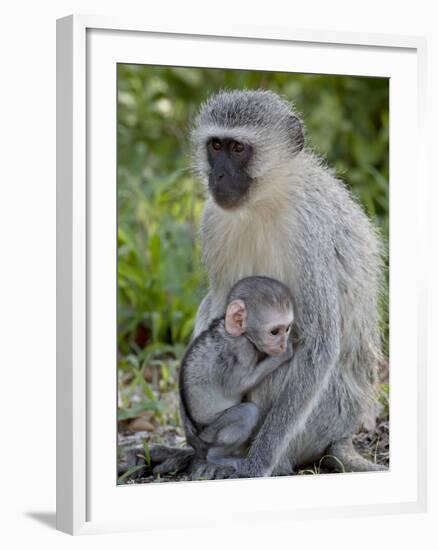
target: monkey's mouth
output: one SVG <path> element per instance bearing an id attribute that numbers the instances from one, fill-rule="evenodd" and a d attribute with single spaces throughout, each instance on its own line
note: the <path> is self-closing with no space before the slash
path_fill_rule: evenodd
<path id="1" fill-rule="evenodd" d="M 235 182 L 231 183 L 227 181 L 216 182 L 211 176 L 209 179 L 209 190 L 216 204 L 224 210 L 231 210 L 239 208 L 243 204 L 245 203 L 248 197 L 251 183 L 251 180 L 242 181 L 237 183 Z"/>
<path id="2" fill-rule="evenodd" d="M 212 195 L 215 202 L 218 206 L 225 210 L 233 210 L 239 208 L 245 201 L 246 196 L 239 195 L 235 195 L 235 196 L 218 192 L 216 191 L 211 191 Z"/>

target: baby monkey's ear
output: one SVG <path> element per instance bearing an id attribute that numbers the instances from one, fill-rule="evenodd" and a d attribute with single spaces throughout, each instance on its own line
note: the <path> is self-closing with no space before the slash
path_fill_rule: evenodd
<path id="1" fill-rule="evenodd" d="M 245 304 L 242 300 L 236 299 L 229 303 L 227 307 L 225 318 L 225 328 L 228 333 L 232 336 L 240 336 L 246 331 L 247 321 L 247 312 Z"/>

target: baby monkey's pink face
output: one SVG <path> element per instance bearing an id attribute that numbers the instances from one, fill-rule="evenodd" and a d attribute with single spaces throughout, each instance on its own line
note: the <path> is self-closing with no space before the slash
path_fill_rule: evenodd
<path id="1" fill-rule="evenodd" d="M 245 334 L 258 350 L 271 356 L 277 356 L 283 354 L 286 350 L 294 317 L 292 309 L 281 311 L 275 309 L 271 306 L 265 306 L 261 303 L 251 307 L 255 311 L 248 311 L 244 301 L 240 299 L 235 299 L 228 304 L 225 317 L 225 329 L 232 337 L 239 337 Z"/>
<path id="2" fill-rule="evenodd" d="M 263 320 L 263 330 L 260 335 L 261 339 L 260 346 L 262 351 L 271 356 L 278 356 L 286 351 L 288 341 L 293 321 L 293 312 L 286 313 L 268 312 Z"/>

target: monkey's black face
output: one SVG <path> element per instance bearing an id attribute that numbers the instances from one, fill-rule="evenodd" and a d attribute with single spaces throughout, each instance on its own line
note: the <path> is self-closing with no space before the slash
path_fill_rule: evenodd
<path id="1" fill-rule="evenodd" d="M 207 144 L 207 149 L 208 161 L 211 168 L 209 179 L 209 189 L 216 203 L 224 209 L 231 209 L 236 208 L 244 202 L 252 182 L 252 178 L 248 175 L 246 170 L 253 154 L 253 150 L 250 145 L 241 143 L 230 138 L 212 138 Z"/>

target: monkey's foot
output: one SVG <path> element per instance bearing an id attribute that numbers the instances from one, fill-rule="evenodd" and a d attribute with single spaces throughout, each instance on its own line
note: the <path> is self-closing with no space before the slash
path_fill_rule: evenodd
<path id="1" fill-rule="evenodd" d="M 151 449 L 151 463 L 160 463 L 154 467 L 152 471 L 154 475 L 162 475 L 182 472 L 188 469 L 194 457 L 194 450 L 191 448 L 175 448 L 163 446 L 158 446 Z"/>
<path id="2" fill-rule="evenodd" d="M 163 445 L 151 445 L 148 458 L 145 454 L 143 446 L 137 446 L 129 449 L 126 453 L 123 461 L 119 463 L 118 472 L 119 476 L 125 474 L 130 470 L 133 470 L 129 477 L 135 479 L 152 473 L 155 475 L 174 474 L 184 472 L 189 468 L 191 460 L 194 458 L 194 450 L 190 447 L 179 448 Z"/>
<path id="3" fill-rule="evenodd" d="M 238 477 L 234 468 L 227 466 L 212 464 L 204 461 L 200 459 L 196 458 L 193 461 L 190 467 L 191 472 L 190 479 L 194 481 L 199 480 L 229 479 Z"/>
<path id="4" fill-rule="evenodd" d="M 253 458 L 245 457 L 233 459 L 233 464 L 235 471 L 233 477 L 242 478 L 248 478 L 269 477 L 270 474 L 267 467 L 263 467 L 262 462 Z"/>
<path id="5" fill-rule="evenodd" d="M 338 472 L 358 472 L 381 471 L 388 471 L 387 467 L 380 464 L 374 463 L 366 459 L 359 454 L 354 447 L 351 439 L 347 439 L 338 441 L 330 446 L 324 458 L 324 465 L 328 465 Z"/>

